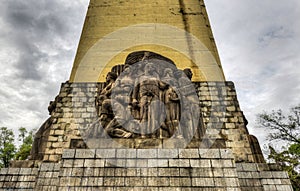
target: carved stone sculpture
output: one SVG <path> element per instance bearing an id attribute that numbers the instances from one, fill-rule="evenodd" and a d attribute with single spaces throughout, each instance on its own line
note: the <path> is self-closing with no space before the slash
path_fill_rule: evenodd
<path id="1" fill-rule="evenodd" d="M 180 117 L 181 113 L 180 112 L 180 99 L 174 88 L 179 85 L 178 84 L 174 77 L 173 71 L 169 68 L 166 68 L 164 72 L 164 76 L 163 81 L 166 85 L 166 87 L 164 93 L 164 100 L 166 111 L 166 126 L 170 136 L 174 134 L 177 129 L 178 131 Z"/>
<path id="2" fill-rule="evenodd" d="M 153 132 L 159 127 L 161 122 L 160 119 L 161 104 L 160 100 L 162 87 L 159 79 L 159 75 L 155 68 L 153 63 L 146 63 L 145 67 L 145 71 L 144 75 L 139 78 L 136 84 L 133 96 L 133 103 L 134 107 L 139 107 L 140 124 L 142 124 L 141 133 L 142 137 L 145 137 L 149 132 Z"/>
<path id="3" fill-rule="evenodd" d="M 138 52 L 130 55 L 126 61 L 125 66 L 119 65 L 112 69 L 118 73 L 112 72 L 108 72 L 105 85 L 96 98 L 96 105 L 98 109 L 99 119 L 92 124 L 88 131 L 88 137 L 98 138 L 107 135 L 113 138 L 163 138 L 174 137 L 181 138 L 184 136 L 193 136 L 193 130 L 198 127 L 197 115 L 199 115 L 198 99 L 195 93 L 195 88 L 191 82 L 192 72 L 190 69 L 178 70 L 172 61 L 154 53 L 148 52 Z"/>

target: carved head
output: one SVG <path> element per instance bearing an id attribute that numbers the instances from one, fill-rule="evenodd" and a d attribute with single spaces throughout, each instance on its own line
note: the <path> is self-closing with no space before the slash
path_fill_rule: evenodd
<path id="1" fill-rule="evenodd" d="M 117 74 L 113 72 L 109 72 L 106 77 L 106 81 L 109 82 L 107 83 L 115 81 L 117 78 Z"/>
<path id="2" fill-rule="evenodd" d="M 108 98 L 104 95 L 102 95 L 98 97 L 97 100 L 97 104 L 98 106 L 102 106 L 103 101 L 107 99 Z"/>
<path id="3" fill-rule="evenodd" d="M 129 66 L 125 66 L 123 71 L 122 74 L 122 75 L 126 76 L 130 74 L 131 72 L 131 68 L 130 70 Z"/>
<path id="4" fill-rule="evenodd" d="M 183 70 L 184 73 L 191 81 L 193 74 L 190 68 L 187 68 Z"/>
<path id="5" fill-rule="evenodd" d="M 170 68 L 166 68 L 164 71 L 164 77 L 174 77 L 173 70 Z"/>
<path id="6" fill-rule="evenodd" d="M 145 72 L 151 74 L 156 71 L 155 68 L 154 63 L 150 62 L 146 64 L 145 68 Z"/>

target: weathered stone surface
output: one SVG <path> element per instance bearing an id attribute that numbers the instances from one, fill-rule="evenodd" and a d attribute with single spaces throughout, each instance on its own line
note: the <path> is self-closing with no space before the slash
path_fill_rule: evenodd
<path id="1" fill-rule="evenodd" d="M 198 159 L 200 155 L 199 154 L 199 150 L 197 149 L 179 149 L 179 158 L 194 158 Z"/>
<path id="2" fill-rule="evenodd" d="M 109 70 L 106 83 L 98 82 L 86 83 L 86 79 L 77 83 L 74 75 L 83 71 L 85 75 L 77 75 L 77 77 L 90 79 L 101 73 L 95 73 L 99 69 L 98 64 L 105 64 L 101 57 L 93 57 L 83 70 L 76 71 L 79 62 L 87 50 L 102 37 L 118 28 L 129 26 L 140 22 L 157 23 L 157 17 L 160 22 L 182 28 L 188 25 L 189 32 L 199 38 L 213 55 L 215 63 L 221 67 L 212 36 L 203 0 L 192 0 L 187 3 L 182 1 L 174 2 L 162 0 L 153 1 L 91 1 L 81 44 L 76 59 L 70 82 L 63 83 L 59 94 L 50 104 L 48 109 L 51 116 L 41 127 L 35 137 L 31 158 L 31 169 L 18 167 L 29 167 L 28 162 L 15 162 L 17 168 L 0 169 L 0 188 L 4 190 L 67 190 L 105 190 L 116 191 L 120 190 L 169 191 L 189 191 L 204 190 L 208 191 L 243 190 L 292 190 L 288 176 L 275 165 L 257 164 L 265 163 L 257 139 L 247 132 L 247 122 L 240 108 L 233 82 L 224 82 L 224 75 L 217 79 L 214 74 L 208 76 L 219 81 L 205 82 L 201 71 L 197 71 L 196 67 L 184 71 L 186 77 L 175 72 L 176 68 L 186 68 L 187 63 L 190 68 L 190 60 L 165 45 L 163 49 L 144 46 L 138 47 L 136 52 L 123 51 L 116 60 L 111 60 L 111 67 L 105 67 L 100 76 L 101 81 Z M 111 102 L 112 90 L 117 83 L 116 77 L 127 67 L 138 62 L 144 62 L 142 66 L 134 71 L 133 87 L 122 87 L 119 91 L 128 93 L 129 101 L 122 96 Z M 136 29 L 126 39 L 121 35 L 115 39 L 106 38 L 111 42 L 106 48 L 108 54 L 118 50 L 128 41 L 136 42 L 141 26 L 132 26 Z M 148 134 L 146 130 L 154 130 L 159 108 L 156 104 L 157 99 L 165 105 L 165 117 L 156 132 Z M 170 86 L 148 78 L 137 83 L 140 79 L 152 73 L 158 74 L 159 79 L 172 80 L 179 84 L 176 91 Z M 189 97 L 189 88 L 180 79 L 186 82 L 191 80 L 193 72 L 195 81 L 189 85 L 196 95 L 191 104 L 176 102 L 179 97 Z M 124 128 L 128 118 L 121 118 L 130 113 L 137 122 L 146 122 L 145 128 L 136 128 L 133 123 L 130 129 Z M 120 115 L 111 114 L 111 104 L 119 106 Z M 173 42 L 172 31 L 168 31 L 168 35 L 160 40 Z M 193 52 L 202 52 L 203 48 L 196 46 L 187 48 Z M 173 65 L 169 68 L 160 68 L 163 60 Z M 153 71 L 150 70 L 153 66 L 153 58 L 160 60 Z M 199 118 L 199 126 L 195 125 L 193 113 Z M 176 40 L 186 42 L 186 36 L 182 37 L 176 36 Z M 185 128 L 178 130 L 180 121 Z M 196 130 L 193 134 L 185 129 Z M 147 16 L 150 10 L 154 17 Z M 179 121 L 179 116 L 188 119 Z M 183 107 L 187 114 L 178 109 Z M 159 53 L 148 52 L 153 49 Z M 88 135 L 86 129 L 92 129 Z M 200 107 L 192 107 L 199 103 Z M 98 36 L 90 35 L 96 32 Z"/>
<path id="3" fill-rule="evenodd" d="M 116 158 L 116 149 L 97 149 L 96 152 L 96 157 L 99 158 Z"/>
<path id="4" fill-rule="evenodd" d="M 111 157 L 103 158 L 93 154 L 95 150 L 83 149 L 67 150 L 65 152 L 74 153 L 63 158 L 62 164 L 50 163 L 42 163 L 39 169 L 1 169 L 0 174 L 0 184 L 4 188 L 10 188 L 16 184 L 19 188 L 26 188 L 42 190 L 63 190 L 70 188 L 78 190 L 82 189 L 85 190 L 89 187 L 98 188 L 102 190 L 118 186 L 118 190 L 126 190 L 133 187 L 144 188 L 151 190 L 180 190 L 189 188 L 191 189 L 217 190 L 269 190 L 274 189 L 291 191 L 292 189 L 287 174 L 281 171 L 270 171 L 269 169 L 275 167 L 268 167 L 252 163 L 241 163 L 235 164 L 233 157 L 228 150 L 222 149 L 214 149 L 208 154 L 213 157 L 207 159 L 208 155 L 203 155 L 204 150 L 186 149 L 181 150 L 175 149 L 129 149 L 127 153 L 125 149 L 102 149 L 97 153 L 106 154 Z M 173 158 L 168 158 L 169 154 L 177 156 Z M 83 159 L 83 154 L 87 154 L 87 158 Z M 75 153 L 79 154 L 75 158 Z M 199 153 L 202 153 L 203 159 Z"/>
<path id="5" fill-rule="evenodd" d="M 238 108 L 238 103 L 235 97 L 232 97 L 236 101 L 226 101 L 226 96 L 232 96 L 225 94 L 224 100 L 211 102 L 213 101 L 205 99 L 204 100 L 200 99 L 200 102 L 203 119 L 205 121 L 204 126 L 209 127 L 207 131 L 210 138 L 206 140 L 192 139 L 188 145 L 188 148 L 197 148 L 201 147 L 212 148 L 218 148 L 231 147 L 237 161 L 238 160 L 253 162 L 253 160 L 258 160 L 258 155 L 252 152 L 249 140 L 245 126 L 244 120 L 234 121 L 234 122 L 230 119 L 243 118 L 243 114 L 239 110 L 230 112 L 228 110 L 223 117 L 222 113 L 224 106 L 229 107 L 234 107 Z M 51 128 L 53 128 L 51 136 L 49 136 L 48 141 L 45 147 L 45 152 L 44 160 L 49 161 L 59 161 L 62 156 L 63 151 L 62 150 L 70 148 L 85 148 L 88 146 L 83 142 L 77 141 L 76 143 L 71 141 L 76 139 L 81 140 L 81 135 L 77 127 L 79 127 L 87 122 L 80 117 L 83 115 L 78 115 L 76 119 L 67 118 L 63 116 L 53 118 Z M 123 147 L 128 148 L 163 148 L 167 149 L 180 148 L 185 144 L 185 140 L 178 139 L 168 140 L 161 140 L 151 139 L 145 140 L 141 139 L 127 140 L 123 139 L 112 142 L 110 139 L 96 139 L 94 140 L 90 140 L 92 148 L 119 148 Z M 60 93 L 62 99 L 65 95 L 69 96 L 73 93 L 86 91 L 88 86 L 93 86 L 95 91 L 94 95 L 104 87 L 101 83 L 94 83 L 76 84 L 64 83 Z M 82 114 L 87 113 L 92 113 L 91 109 L 89 111 L 85 108 L 91 108 L 95 108 L 94 102 L 88 102 L 81 106 L 74 107 L 73 102 L 76 101 L 80 102 L 81 98 L 77 100 L 77 93 L 75 97 L 71 102 L 71 106 L 62 106 L 53 111 L 53 113 L 78 113 Z M 232 83 L 209 83 L 210 86 L 209 89 L 218 89 L 219 86 L 227 91 L 234 91 L 234 87 Z M 219 130 L 215 127 L 220 122 L 214 122 L 210 120 L 213 119 L 218 118 L 225 122 L 225 126 L 222 127 L 223 130 Z M 208 83 L 193 83 L 198 86 L 197 91 L 204 91 L 204 89 L 208 87 Z M 88 94 L 83 94 L 84 97 L 88 97 Z M 96 97 L 86 98 L 88 100 Z M 66 104 L 69 100 L 64 100 Z M 245 137 L 241 140 L 239 137 Z M 219 156 L 210 156 L 214 158 Z M 57 100 L 58 104 L 61 100 Z M 210 131 L 210 129 L 214 129 L 214 131 Z M 71 136 L 73 140 L 69 140 Z M 62 135 L 62 131 L 64 131 L 63 136 Z M 246 136 L 239 136 L 242 134 Z"/>
<path id="6" fill-rule="evenodd" d="M 179 154 L 179 153 L 178 149 L 158 149 L 158 158 L 166 159 L 171 158 L 177 158 Z"/>
<path id="7" fill-rule="evenodd" d="M 65 150 L 64 151 L 62 157 L 63 159 L 72 158 L 70 159 L 75 158 L 75 149 L 67 149 Z"/>
<path id="8" fill-rule="evenodd" d="M 93 149 L 88 150 L 84 149 L 85 150 L 76 150 L 75 158 L 80 158 L 78 159 L 82 158 L 84 159 L 95 158 L 95 156 L 96 150 L 91 150 Z"/>
<path id="9" fill-rule="evenodd" d="M 215 158 L 216 159 L 221 158 L 220 151 L 219 149 L 199 149 L 199 153 L 201 158 L 207 158 L 211 159 Z"/>
<path id="10" fill-rule="evenodd" d="M 270 171 L 270 166 L 272 166 L 273 165 L 264 164 L 242 163 L 241 164 L 237 164 L 237 172 L 239 180 L 240 185 L 243 191 L 244 190 L 275 190 L 279 189 L 288 190 L 292 190 L 290 182 L 286 173 L 287 172 L 277 171 Z M 276 175 L 278 175 L 278 178 L 276 178 Z"/>
<path id="11" fill-rule="evenodd" d="M 117 149 L 116 158 L 137 158 L 137 150 L 135 149 Z"/>
<path id="12" fill-rule="evenodd" d="M 137 158 L 152 158 L 150 159 L 154 158 L 157 158 L 158 154 L 157 153 L 157 149 L 138 149 L 137 152 Z"/>

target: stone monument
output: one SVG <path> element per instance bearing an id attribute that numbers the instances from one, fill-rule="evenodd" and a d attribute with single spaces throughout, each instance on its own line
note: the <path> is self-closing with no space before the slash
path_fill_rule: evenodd
<path id="1" fill-rule="evenodd" d="M 288 175 L 277 166 L 265 163 L 258 141 L 247 130 L 247 121 L 240 108 L 233 83 L 226 81 L 223 72 L 203 0 L 157 0 L 153 1 L 119 0 L 91 0 L 85 22 L 77 53 L 69 81 L 62 84 L 59 94 L 48 106 L 50 117 L 40 128 L 36 134 L 30 156 L 27 161 L 11 162 L 11 168 L 0 170 L 0 189 L 5 190 L 121 190 L 147 190 L 151 191 L 170 190 L 262 190 L 292 190 Z"/>

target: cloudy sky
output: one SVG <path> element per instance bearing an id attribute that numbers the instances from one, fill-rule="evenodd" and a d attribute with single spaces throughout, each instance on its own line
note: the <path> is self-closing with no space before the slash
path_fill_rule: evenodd
<path id="1" fill-rule="evenodd" d="M 206 0 L 207 9 L 227 80 L 235 82 L 241 107 L 249 121 L 249 130 L 263 141 L 264 137 L 264 132 L 255 128 L 255 115 L 263 111 L 281 108 L 286 109 L 300 102 L 300 24 L 299 20 L 300 14 L 300 0 L 283 1 L 275 0 L 232 0 L 228 1 L 212 0 Z M 48 118 L 47 108 L 49 103 L 58 94 L 61 83 L 67 81 L 69 77 L 89 0 L 1 0 L 0 15 L 0 125 L 16 129 L 20 127 L 37 128 Z"/>

